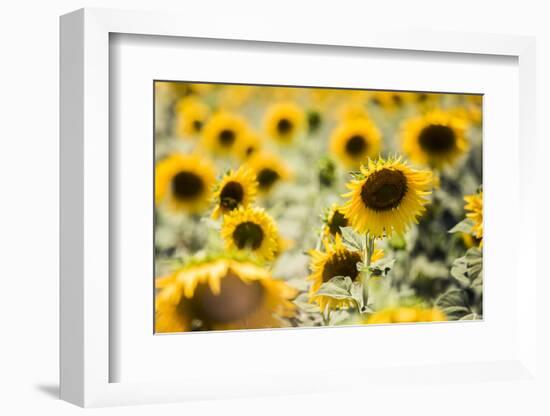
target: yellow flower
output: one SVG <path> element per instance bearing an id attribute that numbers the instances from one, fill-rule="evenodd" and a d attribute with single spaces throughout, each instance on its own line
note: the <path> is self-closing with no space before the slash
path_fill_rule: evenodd
<path id="1" fill-rule="evenodd" d="M 294 140 L 303 130 L 305 126 L 306 118 L 303 109 L 293 102 L 282 102 L 272 105 L 267 111 L 264 120 L 264 127 L 267 135 L 282 144 L 288 144 Z"/>
<path id="2" fill-rule="evenodd" d="M 295 308 L 291 300 L 296 296 L 296 291 L 284 282 L 273 278 L 268 270 L 252 262 L 227 257 L 212 259 L 186 266 L 165 277 L 157 279 L 157 292 L 155 306 L 155 331 L 159 333 L 180 332 L 195 330 L 214 330 L 275 328 L 287 326 L 284 319 L 294 316 Z"/>
<path id="3" fill-rule="evenodd" d="M 326 237 L 330 235 L 334 237 L 337 235 L 341 235 L 340 227 L 347 227 L 349 222 L 342 212 L 342 208 L 335 204 L 333 204 L 327 213 L 323 220 L 324 224 L 323 229 L 323 233 Z"/>
<path id="4" fill-rule="evenodd" d="M 155 200 L 156 204 L 166 202 L 169 208 L 175 211 L 185 211 L 191 213 L 197 213 L 206 209 L 211 198 L 212 187 L 215 181 L 215 169 L 210 161 L 195 155 L 174 154 L 158 162 L 156 166 L 155 183 Z"/>
<path id="5" fill-rule="evenodd" d="M 324 295 L 317 294 L 317 292 L 323 284 L 338 276 L 345 276 L 350 277 L 352 281 L 356 281 L 360 275 L 357 269 L 357 263 L 363 260 L 361 252 L 348 250 L 343 244 L 340 235 L 336 235 L 333 245 L 328 240 L 324 240 L 325 251 L 314 250 L 310 250 L 309 254 L 311 258 L 310 266 L 311 274 L 306 278 L 312 282 L 310 289 L 310 302 L 318 304 L 321 311 L 328 309 L 333 310 L 335 309 L 348 308 L 353 305 L 353 301 L 349 299 L 337 299 Z M 372 262 L 378 261 L 384 255 L 382 250 L 375 250 L 371 259 Z"/>
<path id="6" fill-rule="evenodd" d="M 176 107 L 177 134 L 181 137 L 190 137 L 199 134 L 209 115 L 209 110 L 208 106 L 198 99 L 193 97 L 186 97 L 179 100 Z"/>
<path id="7" fill-rule="evenodd" d="M 273 154 L 265 152 L 255 153 L 247 162 L 246 165 L 251 171 L 255 173 L 259 186 L 260 193 L 265 194 L 269 193 L 274 188 L 277 183 L 290 179 L 291 174 L 286 165 L 280 158 Z"/>
<path id="8" fill-rule="evenodd" d="M 367 110 L 363 103 L 349 102 L 341 106 L 338 112 L 339 119 L 344 120 L 365 119 L 369 119 L 369 115 Z"/>
<path id="9" fill-rule="evenodd" d="M 225 85 L 222 89 L 219 96 L 219 105 L 223 108 L 236 109 L 242 106 L 248 102 L 251 98 L 258 87 L 251 86 L 247 85 Z"/>
<path id="10" fill-rule="evenodd" d="M 202 134 L 201 142 L 202 146 L 217 155 L 227 155 L 231 154 L 240 147 L 240 142 L 247 133 L 248 129 L 247 124 L 244 119 L 237 115 L 224 111 L 215 114 L 210 118 L 204 127 Z"/>
<path id="11" fill-rule="evenodd" d="M 349 198 L 342 208 L 342 212 L 356 231 L 362 234 L 368 233 L 374 237 L 390 236 L 393 232 L 404 233 L 411 223 L 417 223 L 417 217 L 424 212 L 432 186 L 432 175 L 430 171 L 415 170 L 410 167 L 399 158 L 386 160 L 381 158 L 376 161 L 369 159 L 367 165 L 362 165 L 360 169 L 361 173 L 346 186 L 352 191 L 342 196 Z"/>
<path id="12" fill-rule="evenodd" d="M 224 216 L 221 234 L 226 250 L 242 251 L 246 251 L 257 256 L 261 260 L 265 260 L 270 261 L 274 259 L 277 251 L 279 251 L 279 234 L 274 220 L 267 214 L 263 208 L 240 208 L 232 211 Z"/>
<path id="13" fill-rule="evenodd" d="M 373 91 L 370 99 L 373 104 L 385 110 L 390 111 L 394 111 L 403 107 L 406 102 L 404 93 L 396 91 Z"/>
<path id="14" fill-rule="evenodd" d="M 434 168 L 440 169 L 445 166 L 451 165 L 459 158 L 469 150 L 469 143 L 465 135 L 467 125 L 464 119 L 456 116 L 449 112 L 445 112 L 438 110 L 434 110 L 424 115 L 410 119 L 404 123 L 401 134 L 403 151 L 409 156 L 411 160 L 417 163 L 430 166 Z"/>
<path id="15" fill-rule="evenodd" d="M 344 122 L 333 131 L 330 140 L 330 151 L 345 165 L 351 169 L 355 169 L 367 158 L 372 158 L 379 155 L 381 144 L 381 134 L 377 127 L 369 120 L 364 118 L 356 118 Z"/>
<path id="16" fill-rule="evenodd" d="M 481 240 L 483 237 L 483 192 L 481 191 L 475 194 L 466 196 L 464 198 L 465 202 L 466 200 L 465 209 L 467 211 L 466 217 L 472 220 L 474 223 L 472 230 L 474 237 Z"/>
<path id="17" fill-rule="evenodd" d="M 258 133 L 251 130 L 249 130 L 244 136 L 240 144 L 238 151 L 238 155 L 241 160 L 247 160 L 255 154 L 259 152 L 262 147 L 262 139 Z"/>
<path id="18" fill-rule="evenodd" d="M 421 322 L 428 322 L 447 321 L 446 315 L 440 310 L 436 308 L 410 307 L 398 307 L 394 308 L 389 308 L 378 311 L 369 316 L 363 323 L 370 324 L 404 323 Z"/>
<path id="19" fill-rule="evenodd" d="M 215 207 L 211 217 L 216 219 L 220 216 L 241 207 L 247 208 L 255 199 L 258 185 L 254 174 L 249 170 L 242 166 L 237 171 L 230 171 L 224 175 L 214 192 L 214 198 Z"/>

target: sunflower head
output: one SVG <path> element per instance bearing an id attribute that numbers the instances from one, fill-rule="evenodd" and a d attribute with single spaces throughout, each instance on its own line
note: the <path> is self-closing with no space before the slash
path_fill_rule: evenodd
<path id="1" fill-rule="evenodd" d="M 395 111 L 400 109 L 404 107 L 406 103 L 406 94 L 396 91 L 373 91 L 370 97 L 371 103 L 380 108 L 386 111 Z"/>
<path id="2" fill-rule="evenodd" d="M 282 144 L 289 144 L 302 132 L 305 126 L 306 118 L 305 113 L 301 107 L 292 102 L 282 102 L 272 105 L 267 111 L 264 120 L 264 127 L 267 135 Z"/>
<path id="3" fill-rule="evenodd" d="M 285 326 L 285 319 L 294 316 L 295 308 L 291 301 L 296 295 L 295 290 L 282 281 L 274 279 L 268 270 L 249 260 L 233 256 L 225 255 L 223 257 L 211 258 L 189 264 L 168 276 L 156 279 L 157 292 L 155 306 L 156 315 L 155 326 L 156 332 L 180 332 L 194 330 L 212 330 L 274 328 Z"/>
<path id="4" fill-rule="evenodd" d="M 247 161 L 246 165 L 256 176 L 259 192 L 264 195 L 269 193 L 279 182 L 290 179 L 291 173 L 285 163 L 277 156 L 271 153 L 264 152 L 260 152 L 255 154 Z"/>
<path id="5" fill-rule="evenodd" d="M 430 322 L 447 321 L 446 315 L 440 310 L 436 308 L 410 307 L 401 306 L 401 307 L 388 308 L 376 312 L 369 316 L 364 323 L 369 324 L 407 323 L 420 322 Z"/>
<path id="6" fill-rule="evenodd" d="M 208 121 L 204 127 L 202 134 L 201 143 L 203 147 L 218 155 L 227 155 L 234 154 L 235 151 L 240 148 L 241 141 L 247 133 L 248 129 L 247 124 L 243 118 L 233 113 L 223 111 L 213 115 Z"/>
<path id="7" fill-rule="evenodd" d="M 238 151 L 238 155 L 241 160 L 247 160 L 259 152 L 262 147 L 262 143 L 263 141 L 260 135 L 256 131 L 249 130 L 244 136 L 240 144 Z"/>
<path id="8" fill-rule="evenodd" d="M 176 107 L 176 113 L 177 133 L 179 137 L 186 138 L 199 135 L 209 115 L 210 111 L 207 105 L 199 99 L 191 96 L 192 97 L 185 97 L 179 100 Z"/>
<path id="9" fill-rule="evenodd" d="M 335 237 L 337 235 L 341 235 L 341 227 L 347 227 L 349 222 L 342 212 L 342 208 L 335 204 L 333 204 L 327 212 L 323 219 L 324 226 L 323 227 L 323 234 L 328 237 L 329 235 Z"/>
<path id="10" fill-rule="evenodd" d="M 474 224 L 472 231 L 473 236 L 477 239 L 482 240 L 483 236 L 483 192 L 479 191 L 477 194 L 469 195 L 464 197 L 465 202 L 466 217 L 472 220 Z"/>
<path id="11" fill-rule="evenodd" d="M 228 213 L 223 219 L 221 234 L 227 250 L 244 251 L 252 254 L 261 260 L 272 261 L 279 250 L 279 236 L 275 222 L 262 208 L 255 208 L 249 207 L 245 209 L 241 207 Z"/>
<path id="12" fill-rule="evenodd" d="M 424 115 L 413 118 L 404 123 L 401 134 L 403 151 L 409 156 L 411 160 L 417 163 L 439 169 L 452 164 L 464 154 L 469 148 L 469 143 L 465 135 L 467 125 L 464 119 L 451 113 L 438 110 L 434 110 Z"/>
<path id="13" fill-rule="evenodd" d="M 254 173 L 242 166 L 237 171 L 230 171 L 225 174 L 215 189 L 213 197 L 215 206 L 212 217 L 216 219 L 221 215 L 226 214 L 240 207 L 247 208 L 255 199 L 257 191 L 257 184 Z"/>
<path id="14" fill-rule="evenodd" d="M 381 134 L 377 127 L 369 120 L 365 118 L 355 118 L 350 120 L 345 121 L 333 131 L 330 140 L 330 151 L 347 167 L 353 169 L 357 169 L 361 162 L 368 158 L 376 157 L 380 153 L 381 139 Z"/>
<path id="15" fill-rule="evenodd" d="M 207 207 L 211 194 L 211 190 L 215 180 L 215 171 L 212 163 L 208 160 L 195 155 L 174 154 L 158 162 L 156 166 L 155 181 L 155 200 L 157 204 L 166 202 L 169 208 L 175 211 L 185 211 L 191 213 L 197 213 L 202 211 Z"/>
<path id="16" fill-rule="evenodd" d="M 432 172 L 425 170 L 415 170 L 411 168 L 399 158 L 386 160 L 380 158 L 376 161 L 369 159 L 367 165 L 362 165 L 360 169 L 361 173 L 347 185 L 351 191 L 343 196 L 348 199 L 342 208 L 342 212 L 356 231 L 362 234 L 368 233 L 374 237 L 390 236 L 393 232 L 403 233 L 413 223 L 417 222 L 417 217 L 424 212 L 432 186 Z"/>

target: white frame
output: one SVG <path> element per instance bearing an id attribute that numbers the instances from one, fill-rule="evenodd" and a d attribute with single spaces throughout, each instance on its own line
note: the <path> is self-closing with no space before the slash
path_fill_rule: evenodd
<path id="1" fill-rule="evenodd" d="M 186 400 L 213 397 L 232 397 L 267 393 L 265 388 L 241 383 L 226 391 L 208 391 L 208 380 L 194 380 L 195 389 L 189 392 L 184 383 L 109 383 L 109 374 L 109 241 L 109 33 L 118 33 L 343 46 L 442 52 L 504 55 L 518 57 L 520 76 L 520 138 L 530 145 L 521 146 L 519 151 L 522 214 L 530 206 L 536 206 L 534 183 L 528 179 L 534 176 L 535 132 L 535 44 L 534 38 L 499 35 L 424 32 L 384 32 L 372 29 L 341 27 L 339 33 L 327 35 L 324 27 L 313 23 L 306 32 L 291 26 L 284 30 L 266 21 L 243 21 L 239 29 L 246 37 L 235 32 L 230 20 L 218 21 L 211 27 L 203 25 L 200 19 L 187 20 L 184 27 L 180 15 L 160 13 L 91 9 L 83 9 L 61 17 L 61 341 L 61 398 L 82 406 L 92 406 Z M 516 379 L 534 377 L 536 369 L 536 325 L 533 319 L 522 319 L 536 314 L 535 290 L 537 276 L 532 254 L 520 246 L 517 254 L 526 268 L 519 296 L 521 341 L 518 359 L 501 363 L 499 370 L 504 369 Z M 301 383 L 284 382 L 287 387 L 282 391 L 277 377 L 273 377 L 271 390 L 278 394 L 328 390 L 314 381 L 319 375 L 304 375 Z M 412 373 L 425 379 L 444 369 L 466 379 L 468 365 L 458 368 L 447 364 L 434 369 L 420 367 Z M 534 215 L 521 215 L 521 226 L 530 241 L 535 241 L 536 222 Z M 302 383 L 309 377 L 312 384 Z M 375 377 L 384 377 L 382 370 Z"/>

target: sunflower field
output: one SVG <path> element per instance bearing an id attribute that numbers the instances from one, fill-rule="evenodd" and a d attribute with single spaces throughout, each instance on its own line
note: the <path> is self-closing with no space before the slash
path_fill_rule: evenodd
<path id="1" fill-rule="evenodd" d="M 429 322 L 482 319 L 483 289 L 482 99 L 481 95 L 214 84 L 155 81 L 155 329 L 157 333 L 218 330 Z"/>

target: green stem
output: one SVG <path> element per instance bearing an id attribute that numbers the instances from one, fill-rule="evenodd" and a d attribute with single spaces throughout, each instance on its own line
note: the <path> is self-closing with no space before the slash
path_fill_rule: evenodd
<path id="1" fill-rule="evenodd" d="M 362 272 L 363 297 L 363 305 L 367 307 L 369 295 L 368 290 L 368 283 L 370 276 L 370 272 L 368 268 L 371 264 L 374 251 L 374 242 L 375 238 L 368 235 L 370 234 L 365 234 L 365 242 L 364 255 L 365 263 L 367 267 L 367 270 Z"/>

